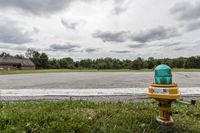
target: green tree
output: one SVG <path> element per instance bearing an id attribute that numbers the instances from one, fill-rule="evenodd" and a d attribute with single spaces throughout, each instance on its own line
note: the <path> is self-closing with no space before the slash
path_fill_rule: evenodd
<path id="1" fill-rule="evenodd" d="M 48 68 L 48 59 L 49 59 L 47 54 L 45 53 L 41 53 L 39 58 L 40 62 L 40 67 L 44 69 Z"/>
<path id="2" fill-rule="evenodd" d="M 120 69 L 121 67 L 121 61 L 118 59 L 114 59 L 113 62 L 113 69 Z"/>
<path id="3" fill-rule="evenodd" d="M 100 59 L 96 59 L 96 69 L 106 69 L 106 63 L 103 58 L 98 58 Z"/>
<path id="4" fill-rule="evenodd" d="M 113 69 L 114 67 L 114 62 L 112 58 L 108 57 L 107 56 L 104 60 L 103 58 L 103 61 L 105 65 L 105 69 Z"/>
<path id="5" fill-rule="evenodd" d="M 37 51 L 33 51 L 30 55 L 32 56 L 29 56 L 29 58 L 35 65 L 37 69 L 41 69 L 40 60 L 40 53 Z"/>
<path id="6" fill-rule="evenodd" d="M 90 59 L 84 59 L 80 61 L 80 66 L 83 68 L 92 68 L 93 61 Z"/>
<path id="7" fill-rule="evenodd" d="M 200 59 L 197 55 L 196 57 L 194 56 L 188 58 L 187 59 L 184 65 L 184 68 L 200 68 Z"/>
<path id="8" fill-rule="evenodd" d="M 25 58 L 24 55 L 22 55 L 18 54 L 13 57 L 20 59 L 24 59 Z"/>
<path id="9" fill-rule="evenodd" d="M 155 61 L 153 57 L 149 57 L 147 61 L 145 62 L 147 62 L 147 66 L 145 66 L 149 69 L 153 69 L 155 66 Z"/>
<path id="10" fill-rule="evenodd" d="M 121 68 L 124 69 L 131 69 L 132 65 L 131 67 L 132 63 L 132 61 L 130 60 L 124 60 L 123 59 Z"/>
<path id="11" fill-rule="evenodd" d="M 3 51 L 0 55 L 0 57 L 14 57 L 8 53 L 4 52 Z"/>
<path id="12" fill-rule="evenodd" d="M 59 62 L 59 61 L 54 58 L 52 60 L 51 58 L 48 62 L 48 68 L 51 69 L 60 69 L 61 68 Z"/>
<path id="13" fill-rule="evenodd" d="M 75 66 L 75 64 L 72 58 L 68 57 L 67 58 L 63 58 L 59 60 L 60 64 L 59 62 L 61 68 L 68 69 L 73 69 Z"/>
<path id="14" fill-rule="evenodd" d="M 145 68 L 144 67 L 144 62 L 142 58 L 140 57 L 137 58 L 137 59 L 133 61 L 132 65 L 132 69 L 136 69 L 137 70 Z"/>

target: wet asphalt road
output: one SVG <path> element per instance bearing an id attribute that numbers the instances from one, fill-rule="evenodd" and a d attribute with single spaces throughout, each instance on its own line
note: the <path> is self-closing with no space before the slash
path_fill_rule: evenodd
<path id="1" fill-rule="evenodd" d="M 33 74 L 29 74 L 7 75 L 0 75 L 0 89 L 35 89 L 33 88 L 40 89 L 54 89 L 58 88 L 63 89 L 69 89 L 100 88 L 144 88 L 148 86 L 149 86 L 149 84 L 153 82 L 154 78 L 154 73 L 152 72 L 69 72 L 67 73 L 49 73 Z M 181 87 L 200 87 L 200 72 L 174 72 L 173 75 L 173 81 L 177 83 Z"/>

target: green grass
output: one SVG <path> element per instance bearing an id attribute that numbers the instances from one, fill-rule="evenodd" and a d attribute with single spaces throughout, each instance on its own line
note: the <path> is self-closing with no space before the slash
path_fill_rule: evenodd
<path id="1" fill-rule="evenodd" d="M 0 74 L 19 74 L 34 73 L 51 73 L 66 72 L 140 72 L 153 71 L 150 69 L 135 70 L 123 69 L 117 69 L 119 70 L 113 69 L 103 69 L 99 70 L 95 69 L 41 69 L 37 70 L 12 70 L 6 71 L 8 70 L 0 71 Z"/>
<path id="2" fill-rule="evenodd" d="M 66 72 L 151 72 L 154 70 L 150 69 L 145 69 L 137 70 L 121 69 L 117 69 L 119 70 L 113 69 L 103 69 L 99 70 L 95 69 L 42 69 L 38 70 L 12 70 L 6 71 L 8 70 L 0 71 L 0 74 L 21 74 L 36 73 L 51 73 Z M 173 69 L 173 72 L 200 72 L 200 69 Z"/>
<path id="3" fill-rule="evenodd" d="M 173 113 L 173 117 L 175 121 L 175 125 L 171 127 L 167 127 L 161 126 L 156 122 L 155 117 L 157 113 L 156 110 L 156 101 L 146 102 L 139 102 L 117 103 L 101 103 L 85 101 L 43 101 L 38 102 L 30 102 L 8 103 L 0 103 L 0 129 L 1 133 L 7 132 L 11 133 L 26 132 L 49 132 L 53 133 L 58 132 L 65 132 L 96 133 L 96 132 L 103 133 L 132 133 L 137 132 L 137 133 L 172 132 L 188 133 L 191 132 L 195 133 L 200 131 L 200 103 L 198 103 L 197 107 L 189 108 L 185 105 L 174 104 L 172 109 Z"/>
<path id="4" fill-rule="evenodd" d="M 200 69 L 189 69 L 179 68 L 175 68 L 171 70 L 174 72 L 200 72 Z"/>

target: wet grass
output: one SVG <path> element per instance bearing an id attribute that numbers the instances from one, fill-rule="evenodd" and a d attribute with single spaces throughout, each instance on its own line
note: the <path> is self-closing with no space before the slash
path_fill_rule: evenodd
<path id="1" fill-rule="evenodd" d="M 191 132 L 195 133 L 200 131 L 200 103 L 195 107 L 189 108 L 185 105 L 173 104 L 173 117 L 175 121 L 175 125 L 171 127 L 167 127 L 161 126 L 156 122 L 155 117 L 157 113 L 156 108 L 156 101 L 145 102 L 111 103 L 101 103 L 85 101 L 41 101 L 39 102 L 0 103 L 0 129 L 1 133 L 6 132 L 53 132 L 65 132 L 96 133 L 96 132 L 103 133 L 131 133 L 135 132 L 140 133 L 169 132 L 169 133 L 173 132 L 187 133 Z"/>
<path id="2" fill-rule="evenodd" d="M 41 69 L 37 70 L 11 70 L 7 71 L 7 70 L 0 71 L 0 74 L 23 74 L 40 73 L 51 73 L 68 72 L 153 72 L 153 69 L 144 69 L 138 70 L 122 69 L 103 69 L 99 70 L 95 69 Z M 200 72 L 200 69 L 174 69 L 171 71 L 176 72 Z"/>

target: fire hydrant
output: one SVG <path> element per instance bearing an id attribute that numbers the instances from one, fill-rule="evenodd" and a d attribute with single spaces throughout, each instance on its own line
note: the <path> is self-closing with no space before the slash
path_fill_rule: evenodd
<path id="1" fill-rule="evenodd" d="M 172 75 L 171 68 L 167 65 L 162 64 L 162 65 L 157 66 L 155 69 L 155 74 L 154 79 L 155 77 L 155 83 L 153 83 L 149 86 L 147 95 L 148 95 L 149 98 L 152 98 L 158 101 L 158 106 L 159 114 L 156 118 L 156 119 L 160 124 L 165 125 L 173 125 L 174 122 L 171 115 L 171 105 L 173 101 L 175 101 L 180 98 L 180 92 L 177 84 L 173 83 L 172 82 Z"/>

